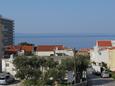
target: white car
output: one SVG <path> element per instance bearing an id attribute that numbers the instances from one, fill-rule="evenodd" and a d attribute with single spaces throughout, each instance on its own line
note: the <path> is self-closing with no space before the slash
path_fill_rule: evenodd
<path id="1" fill-rule="evenodd" d="M 108 71 L 104 71 L 101 73 L 101 77 L 104 78 L 109 78 L 110 76 L 110 75 Z"/>
<path id="2" fill-rule="evenodd" d="M 10 74 L 8 73 L 0 73 L 0 83 L 1 85 L 5 85 L 11 83 L 15 81 L 14 77 Z"/>

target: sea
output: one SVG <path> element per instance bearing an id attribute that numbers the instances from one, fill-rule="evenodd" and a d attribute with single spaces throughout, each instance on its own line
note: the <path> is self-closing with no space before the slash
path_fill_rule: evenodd
<path id="1" fill-rule="evenodd" d="M 28 42 L 33 44 L 37 46 L 38 45 L 64 45 L 65 47 L 72 48 L 80 49 L 81 48 L 93 48 L 95 45 L 97 40 L 115 40 L 115 34 L 31 34 L 19 33 L 15 33 L 15 37 L 14 40 L 15 38 L 15 43 L 16 45 L 22 42 Z"/>

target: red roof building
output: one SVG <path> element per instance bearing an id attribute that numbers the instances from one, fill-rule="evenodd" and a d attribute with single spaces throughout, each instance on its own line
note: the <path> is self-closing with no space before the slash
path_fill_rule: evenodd
<path id="1" fill-rule="evenodd" d="M 64 50 L 64 46 L 62 45 L 39 45 L 41 46 L 37 46 L 36 51 L 53 51 L 57 49 L 58 50 Z"/>
<path id="2" fill-rule="evenodd" d="M 25 45 L 21 46 L 19 46 L 20 48 L 20 50 L 24 50 L 26 52 L 32 52 L 34 48 L 33 46 Z"/>
<path id="3" fill-rule="evenodd" d="M 6 45 L 4 52 L 8 54 L 16 54 L 18 50 L 15 46 L 11 45 L 7 46 Z"/>
<path id="4" fill-rule="evenodd" d="M 109 40 L 101 40 L 96 42 L 98 47 L 112 47 L 112 42 Z"/>
<path id="5" fill-rule="evenodd" d="M 25 45 L 21 46 L 18 46 L 10 45 L 5 47 L 5 52 L 12 53 L 12 54 L 17 52 L 18 51 L 24 50 L 26 52 L 32 52 L 34 47 L 32 46 Z"/>

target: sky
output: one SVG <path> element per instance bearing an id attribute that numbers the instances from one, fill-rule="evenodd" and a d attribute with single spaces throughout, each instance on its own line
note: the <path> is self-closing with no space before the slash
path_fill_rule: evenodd
<path id="1" fill-rule="evenodd" d="M 4 17 L 9 18 L 14 20 L 15 24 L 15 32 L 18 33 L 76 33 L 110 33 L 114 34 L 115 32 L 115 0 L 0 0 L 0 14 Z"/>

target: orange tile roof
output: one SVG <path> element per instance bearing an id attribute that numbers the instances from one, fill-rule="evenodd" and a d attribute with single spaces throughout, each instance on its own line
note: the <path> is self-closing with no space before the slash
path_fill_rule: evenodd
<path id="1" fill-rule="evenodd" d="M 101 41 L 97 41 L 97 45 L 100 47 L 111 47 L 112 45 L 111 41 L 109 40 L 99 40 Z"/>
<path id="2" fill-rule="evenodd" d="M 53 51 L 57 48 L 59 50 L 64 50 L 64 46 L 62 45 L 40 45 L 39 47 L 38 45 L 36 51 Z"/>
<path id="3" fill-rule="evenodd" d="M 5 52 L 11 53 L 15 53 L 19 50 L 18 49 L 14 47 L 16 46 L 11 45 L 5 47 Z"/>
<path id="4" fill-rule="evenodd" d="M 22 45 L 24 46 L 20 46 L 20 50 L 24 50 L 26 52 L 32 52 L 34 47 L 32 46 L 26 45 Z"/>
<path id="5" fill-rule="evenodd" d="M 25 45 L 19 46 L 10 45 L 5 47 L 5 51 L 10 52 L 16 52 L 22 50 L 24 50 L 26 52 L 32 52 L 34 47 L 32 46 Z"/>

